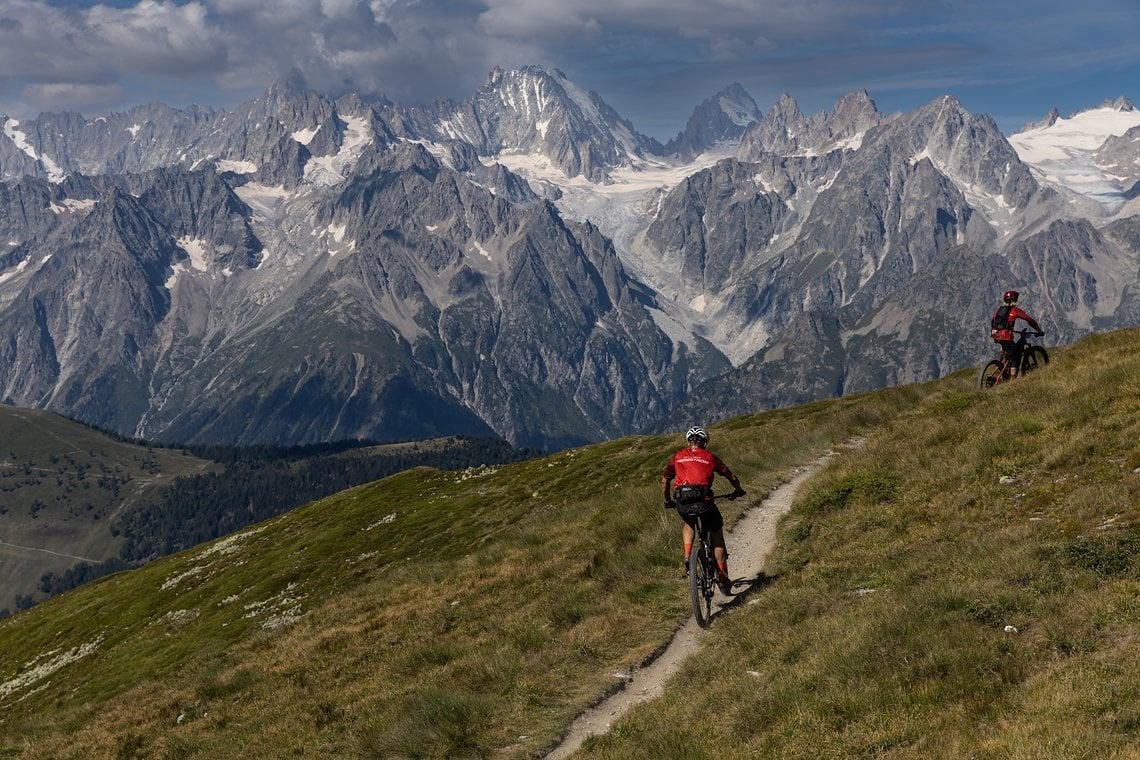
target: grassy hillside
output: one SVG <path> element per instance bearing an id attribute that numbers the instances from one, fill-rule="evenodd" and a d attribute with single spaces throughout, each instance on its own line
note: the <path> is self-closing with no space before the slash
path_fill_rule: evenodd
<path id="1" fill-rule="evenodd" d="M 123 512 L 140 503 L 144 496 L 166 485 L 179 475 L 196 474 L 215 468 L 210 462 L 177 451 L 127 443 L 55 414 L 0 404 L 0 608 L 16 609 L 16 595 L 31 597 L 40 576 L 48 572 L 62 573 L 79 562 L 97 563 L 117 556 L 123 540 L 113 534 L 109 527 Z"/>
<path id="2" fill-rule="evenodd" d="M 502 440 L 449 437 L 425 441 L 368 445 L 351 441 L 298 447 L 253 447 L 196 446 L 184 451 L 125 441 L 52 413 L 0 405 L 0 598 L 0 617 L 87 581 L 229 533 L 337 491 L 423 464 L 454 470 L 474 465 L 519 461 L 535 454 L 532 450 L 516 450 Z"/>
<path id="3" fill-rule="evenodd" d="M 614 674 L 650 657 L 689 614 L 678 566 L 677 517 L 660 509 L 657 477 L 678 436 L 628 438 L 516 464 L 448 473 L 421 468 L 335 495 L 210 544 L 95 582 L 0 622 L 0 757 L 533 757 L 552 747 L 579 710 L 619 683 Z M 714 445 L 757 500 L 797 465 L 857 435 L 866 443 L 841 455 L 810 485 L 786 521 L 767 587 L 715 625 L 661 700 L 641 706 L 582 749 L 585 757 L 1128 757 L 1140 750 L 1140 602 L 1140 330 L 1095 337 L 1057 352 L 1049 368 L 994 392 L 977 392 L 971 371 L 931 383 L 738 418 L 712 429 Z"/>

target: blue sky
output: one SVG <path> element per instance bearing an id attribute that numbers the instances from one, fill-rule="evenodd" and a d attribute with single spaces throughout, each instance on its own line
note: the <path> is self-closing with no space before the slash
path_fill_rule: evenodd
<path id="1" fill-rule="evenodd" d="M 1063 116 L 1123 95 L 1140 105 L 1140 1 L 1122 0 L 611 0 L 107 0 L 0 0 L 0 114 L 22 119 L 44 111 L 75 110 L 90 116 L 157 100 L 179 108 L 192 104 L 227 108 L 254 96 L 295 65 L 316 88 L 334 95 L 348 89 L 381 94 L 410 105 L 441 97 L 466 98 L 484 82 L 491 67 L 512 68 L 533 63 L 562 70 L 571 80 L 598 93 L 641 132 L 665 140 L 680 131 L 695 105 L 736 81 L 743 85 L 764 112 L 785 92 L 794 97 L 806 114 L 831 109 L 842 94 L 865 88 L 883 112 L 908 111 L 948 92 L 973 112 L 989 114 L 1007 134 L 1057 107 Z"/>

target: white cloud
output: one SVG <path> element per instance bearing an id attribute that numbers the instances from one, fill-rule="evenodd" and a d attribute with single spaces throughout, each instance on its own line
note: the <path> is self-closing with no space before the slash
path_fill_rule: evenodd
<path id="1" fill-rule="evenodd" d="M 207 8 L 197 1 L 181 5 L 143 0 L 132 8 L 121 9 L 98 5 L 90 9 L 83 20 L 90 54 L 117 61 L 122 69 L 150 74 L 179 76 L 186 71 L 200 72 L 218 70 L 225 65 L 227 45 L 222 31 L 207 20 Z"/>
<path id="2" fill-rule="evenodd" d="M 787 91 L 808 111 L 831 106 L 843 93 L 866 87 L 887 109 L 881 93 L 911 98 L 911 108 L 942 93 L 976 88 L 995 101 L 1033 100 L 1027 115 L 1039 119 L 1053 104 L 1065 111 L 1065 101 L 1041 102 L 1064 83 L 1087 102 L 1118 95 L 1138 96 L 1117 86 L 1089 95 L 1087 85 L 1105 71 L 1119 82 L 1137 81 L 1135 61 L 1140 60 L 1140 5 L 1126 0 L 1013 0 L 1003 3 L 974 0 L 529 0 L 89 0 L 0 0 L 0 113 L 23 118 L 42 110 L 109 110 L 157 99 L 179 107 L 193 102 L 224 107 L 253 96 L 295 66 L 313 86 L 333 95 L 352 89 L 410 103 L 471 95 L 494 65 L 509 68 L 532 63 L 562 68 L 573 80 L 597 92 L 643 130 L 649 114 L 675 127 L 696 103 L 737 80 L 763 105 Z"/>

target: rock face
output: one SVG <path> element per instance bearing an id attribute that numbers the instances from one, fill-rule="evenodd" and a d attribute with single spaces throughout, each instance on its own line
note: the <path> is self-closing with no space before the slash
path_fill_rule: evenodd
<path id="1" fill-rule="evenodd" d="M 161 440 L 298 443 L 343 438 L 406 439 L 446 433 L 499 434 L 519 444 L 559 448 L 646 427 L 681 399 L 689 386 L 729 367 L 708 343 L 677 351 L 648 314 L 651 296 L 629 280 L 609 241 L 589 224 L 565 222 L 553 207 L 517 182 L 510 201 L 443 165 L 419 145 L 401 141 L 384 150 L 362 153 L 350 176 L 327 186 L 307 182 L 297 195 L 287 189 L 305 173 L 287 173 L 272 187 L 249 181 L 249 173 L 267 179 L 275 172 L 219 173 L 212 164 L 196 170 L 173 168 L 75 181 L 58 188 L 36 178 L 5 186 L 7 227 L 44 232 L 5 254 L 9 279 L 0 332 L 4 363 L 2 394 L 6 402 L 58 410 L 119 432 Z M 55 215 L 48 209 L 66 191 L 71 213 Z"/>
<path id="2" fill-rule="evenodd" d="M 865 91 L 843 97 L 832 112 L 805 117 L 789 95 L 764 114 L 738 84 L 697 105 L 684 131 L 664 146 L 639 134 L 596 94 L 584 91 L 559 72 L 530 67 L 493 73 L 471 99 L 410 109 L 383 99 L 327 99 L 293 75 L 234 112 L 149 106 L 93 119 L 48 113 L 29 123 L 0 118 L 0 401 L 49 409 L 122 433 L 162 441 L 293 444 L 352 438 L 394 440 L 453 433 L 503 436 L 514 443 L 555 449 L 620 435 L 930 378 L 976 363 L 993 351 L 985 327 L 997 293 L 1013 285 L 1057 344 L 1096 330 L 1138 324 L 1140 237 L 1134 192 L 1112 211 L 1034 174 L 991 121 L 945 96 L 907 114 L 883 115 Z M 1106 139 L 1093 160 L 1136 183 L 1134 133 Z M 636 198 L 623 189 L 655 173 L 671 177 Z"/>
<path id="3" fill-rule="evenodd" d="M 1107 171 L 1123 179 L 1127 190 L 1126 195 L 1130 200 L 1140 196 L 1140 125 L 1131 128 L 1121 136 L 1109 136 L 1094 154 L 1095 162 Z"/>

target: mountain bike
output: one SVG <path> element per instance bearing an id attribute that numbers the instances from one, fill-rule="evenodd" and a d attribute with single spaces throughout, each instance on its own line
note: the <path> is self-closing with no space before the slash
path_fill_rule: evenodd
<path id="1" fill-rule="evenodd" d="M 710 624 L 712 613 L 712 601 L 717 583 L 718 572 L 712 539 L 712 531 L 706 527 L 701 515 L 697 515 L 695 519 L 694 541 L 688 560 L 688 574 L 691 602 L 695 619 L 700 627 L 705 628 Z M 732 499 L 737 498 L 732 494 L 723 494 L 719 496 L 714 496 L 713 500 L 725 498 Z"/>
<path id="2" fill-rule="evenodd" d="M 1021 348 L 1021 360 L 1016 377 L 1019 377 L 1047 364 L 1049 360 L 1048 353 L 1043 347 L 1031 344 L 1027 338 L 1031 335 L 1037 335 L 1036 331 L 1025 329 L 1013 331 L 1020 335 L 1018 343 Z M 978 385 L 979 389 L 988 389 L 1013 378 L 1010 363 L 1003 350 L 1000 358 L 988 362 L 983 368 L 979 376 Z"/>

